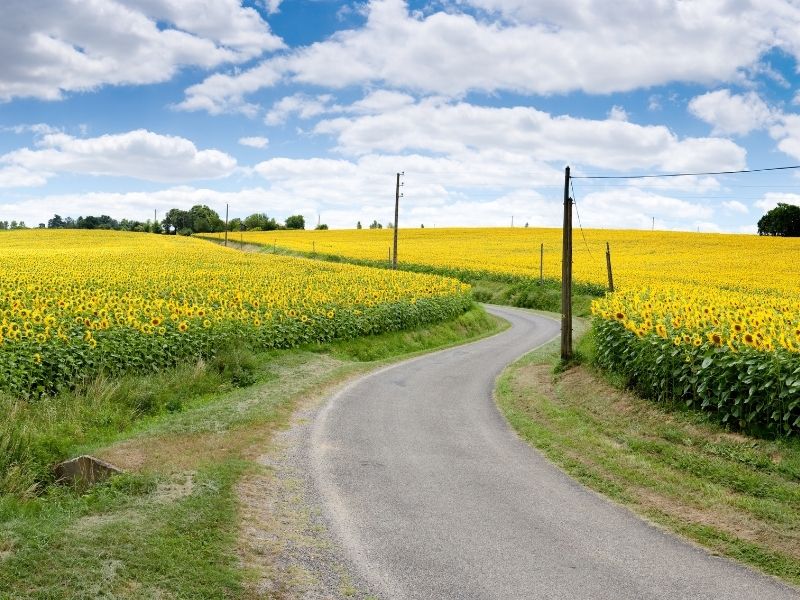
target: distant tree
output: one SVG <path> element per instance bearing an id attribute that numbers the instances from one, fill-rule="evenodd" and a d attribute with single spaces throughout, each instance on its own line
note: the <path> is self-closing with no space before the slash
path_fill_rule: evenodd
<path id="1" fill-rule="evenodd" d="M 524 226 L 526 228 L 530 227 L 529 226 L 529 224 L 527 221 Z"/>
<path id="2" fill-rule="evenodd" d="M 0 221 L 0 230 L 7 230 L 9 229 L 9 225 L 8 221 Z"/>
<path id="3" fill-rule="evenodd" d="M 425 228 L 424 224 L 421 224 L 421 229 L 424 229 Z"/>
<path id="4" fill-rule="evenodd" d="M 758 234 L 772 236 L 800 237 L 800 206 L 783 203 L 779 203 L 777 207 L 767 212 L 758 222 Z"/>
<path id="5" fill-rule="evenodd" d="M 42 229 L 46 228 L 46 224 L 44 223 L 39 223 L 39 228 Z"/>
<path id="6" fill-rule="evenodd" d="M 285 225 L 287 229 L 305 229 L 305 221 L 303 215 L 293 215 L 286 218 Z"/>
<path id="7" fill-rule="evenodd" d="M 64 228 L 66 225 L 64 221 L 60 215 L 56 214 L 53 218 L 49 219 L 47 225 L 48 228 Z"/>
<path id="8" fill-rule="evenodd" d="M 243 222 L 245 229 L 250 230 L 256 230 L 266 231 L 278 229 L 278 224 L 276 220 L 270 217 L 265 213 L 254 213 L 245 218 Z"/>
<path id="9" fill-rule="evenodd" d="M 357 221 L 356 228 L 357 230 L 361 230 L 362 229 L 362 225 L 360 221 L 361 220 Z"/>
<path id="10" fill-rule="evenodd" d="M 228 227 L 229 231 L 240 231 L 244 229 L 244 227 L 242 219 L 237 217 L 232 219 L 228 221 Z"/>
<path id="11" fill-rule="evenodd" d="M 204 233 L 222 231 L 224 230 L 224 222 L 216 212 L 205 205 L 195 205 L 189 211 L 191 219 L 191 223 L 188 227 L 195 233 Z"/>
<path id="12" fill-rule="evenodd" d="M 393 227 L 393 223 L 388 221 L 387 226 L 388 229 L 392 229 Z"/>
<path id="13" fill-rule="evenodd" d="M 317 230 L 328 230 L 329 228 L 327 224 L 321 223 L 322 224 L 318 224 L 315 228 Z"/>
<path id="14" fill-rule="evenodd" d="M 369 229 L 381 229 L 384 227 L 376 220 L 375 220 L 369 225 Z"/>
<path id="15" fill-rule="evenodd" d="M 165 231 L 174 233 L 183 230 L 189 230 L 191 233 L 192 218 L 190 212 L 174 208 L 167 212 L 162 222 Z M 150 232 L 149 222 L 145 230 Z"/>

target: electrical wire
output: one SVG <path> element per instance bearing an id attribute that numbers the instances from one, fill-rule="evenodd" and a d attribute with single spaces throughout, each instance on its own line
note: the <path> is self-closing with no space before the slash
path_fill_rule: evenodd
<path id="1" fill-rule="evenodd" d="M 618 176 L 570 176 L 570 179 L 633 179 L 658 178 L 696 176 L 715 175 L 722 175 L 751 173 L 783 170 L 800 169 L 800 164 L 780 167 L 773 167 L 757 169 L 709 172 L 683 173 L 657 174 L 624 175 Z"/>
<path id="2" fill-rule="evenodd" d="M 570 179 L 570 186 L 572 193 L 572 202 L 574 203 L 575 207 L 576 214 L 579 222 L 579 226 L 587 251 L 593 261 L 594 259 L 593 255 L 590 249 L 583 230 L 578 208 L 574 187 Z"/>

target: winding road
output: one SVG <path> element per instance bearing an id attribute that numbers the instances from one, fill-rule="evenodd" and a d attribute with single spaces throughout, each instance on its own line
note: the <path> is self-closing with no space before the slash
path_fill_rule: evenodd
<path id="1" fill-rule="evenodd" d="M 351 569 L 384 599 L 657 599 L 783 599 L 800 597 L 797 591 L 730 561 L 713 556 L 650 525 L 630 513 L 582 487 L 517 438 L 494 405 L 492 394 L 495 380 L 507 363 L 558 335 L 558 322 L 523 310 L 489 307 L 488 311 L 509 321 L 513 327 L 500 334 L 477 342 L 398 363 L 358 380 L 329 400 L 314 418 L 306 444 L 312 481 L 323 504 L 324 516 Z"/>

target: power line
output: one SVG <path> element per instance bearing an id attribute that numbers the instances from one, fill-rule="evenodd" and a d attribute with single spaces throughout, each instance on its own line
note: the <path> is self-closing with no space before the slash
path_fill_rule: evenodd
<path id="1" fill-rule="evenodd" d="M 681 177 L 715 175 L 723 175 L 738 174 L 762 172 L 783 170 L 800 169 L 800 164 L 780 167 L 773 167 L 757 169 L 709 172 L 681 173 L 659 174 L 623 175 L 617 176 L 571 176 L 571 179 L 633 179 L 656 178 Z"/>
<path id="2" fill-rule="evenodd" d="M 577 217 L 579 222 L 579 226 L 587 251 L 593 261 L 594 259 L 593 255 L 590 249 L 583 230 L 578 208 L 574 187 L 570 177 L 570 186 L 572 193 L 572 200 L 574 204 Z"/>

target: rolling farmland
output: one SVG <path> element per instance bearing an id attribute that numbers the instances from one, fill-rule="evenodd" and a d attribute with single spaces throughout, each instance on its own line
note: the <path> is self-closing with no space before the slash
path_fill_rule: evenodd
<path id="1" fill-rule="evenodd" d="M 398 273 L 276 256 L 246 254 L 197 239 L 99 231 L 37 231 L 9 232 L 0 237 L 0 389 L 25 397 L 53 393 L 93 376 L 131 371 L 152 371 L 190 357 L 211 356 L 222 344 L 245 343 L 259 349 L 286 348 L 308 343 L 406 328 L 455 316 L 469 306 L 468 286 L 454 280 L 430 275 Z"/>
<path id="2" fill-rule="evenodd" d="M 574 276 L 577 281 L 605 285 L 605 242 L 610 244 L 617 292 L 595 300 L 593 308 L 599 365 L 623 374 L 632 386 L 648 397 L 680 401 L 714 413 L 740 428 L 788 433 L 800 429 L 800 291 L 795 264 L 800 248 L 798 239 L 733 235 L 611 230 L 577 230 L 574 234 Z M 560 229 L 504 229 L 400 229 L 399 262 L 429 268 L 434 272 L 457 274 L 464 271 L 504 277 L 538 279 L 541 243 L 543 246 L 543 275 L 553 280 L 560 277 Z M 310 231 L 244 232 L 242 241 L 377 262 L 387 260 L 392 230 L 352 230 L 344 231 Z"/>

